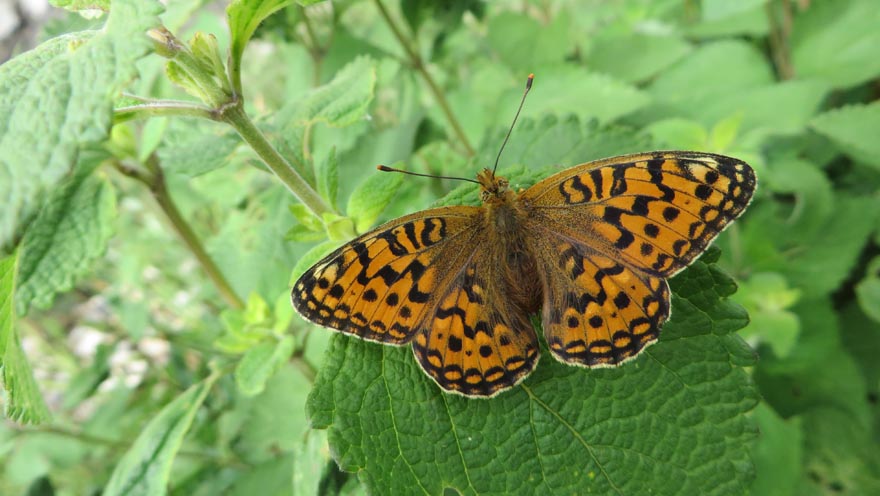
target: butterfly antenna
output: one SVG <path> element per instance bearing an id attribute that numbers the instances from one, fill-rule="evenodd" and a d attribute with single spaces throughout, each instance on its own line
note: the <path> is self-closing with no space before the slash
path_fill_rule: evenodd
<path id="1" fill-rule="evenodd" d="M 534 74 L 529 74 L 526 85 L 526 87 L 517 111 L 499 151 L 493 168 L 493 175 L 497 168 L 502 152 L 506 145 L 514 127 L 528 93 L 532 86 L 534 78 Z"/>
<path id="2" fill-rule="evenodd" d="M 471 179 L 458 177 L 446 176 L 442 176 L 426 174 L 417 173 L 389 167 L 382 165 L 378 165 L 377 168 L 378 170 L 386 172 L 397 172 L 410 175 L 424 177 L 442 179 L 447 179 L 465 181 L 474 183 L 479 184 L 479 182 Z"/>

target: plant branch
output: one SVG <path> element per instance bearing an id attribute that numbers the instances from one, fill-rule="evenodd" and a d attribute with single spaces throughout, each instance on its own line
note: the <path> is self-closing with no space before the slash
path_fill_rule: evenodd
<path id="1" fill-rule="evenodd" d="M 18 432 L 25 434 L 33 432 L 37 432 L 57 435 L 73 439 L 85 443 L 106 446 L 115 450 L 127 450 L 132 446 L 133 442 L 122 440 L 107 438 L 51 425 L 46 425 L 24 429 L 18 429 Z M 239 459 L 226 457 L 218 453 L 180 449 L 177 454 L 187 457 L 204 459 L 208 459 L 225 466 L 233 466 L 241 468 L 249 468 L 249 464 Z"/>
<path id="2" fill-rule="evenodd" d="M 120 123 L 133 120 L 167 116 L 172 117 L 176 116 L 189 117 L 194 117 L 213 120 L 220 120 L 215 112 L 208 107 L 184 101 L 163 100 L 155 100 L 153 101 L 148 101 L 143 104 L 121 107 L 114 110 L 114 123 Z"/>
<path id="3" fill-rule="evenodd" d="M 467 155 L 471 157 L 475 155 L 475 152 L 464 132 L 458 120 L 453 113 L 444 94 L 434 80 L 428 71 L 423 61 L 414 47 L 414 42 L 408 39 L 393 20 L 381 0 L 373 0 L 380 13 L 405 51 L 409 59 L 410 64 L 418 71 L 426 82 L 458 138 L 466 150 Z"/>
<path id="4" fill-rule="evenodd" d="M 164 175 L 155 155 L 151 155 L 148 159 L 146 164 L 148 172 L 128 166 L 117 161 L 113 163 L 120 172 L 141 182 L 147 186 L 157 203 L 172 225 L 175 230 L 195 257 L 215 286 L 223 299 L 233 308 L 240 309 L 245 307 L 244 303 L 235 292 L 232 287 L 203 246 L 190 225 L 185 220 L 171 197 L 164 179 Z"/>
<path id="5" fill-rule="evenodd" d="M 221 112 L 224 121 L 230 124 L 261 158 L 266 165 L 304 205 L 320 218 L 326 213 L 332 213 L 332 209 L 328 206 L 320 196 L 280 153 L 272 146 L 263 134 L 249 118 L 244 111 L 240 102 L 229 106 Z"/>
<path id="6" fill-rule="evenodd" d="M 795 71 L 790 59 L 790 52 L 789 41 L 792 25 L 792 8 L 790 0 L 781 0 L 777 9 L 774 1 L 766 2 L 765 7 L 770 26 L 770 30 L 768 38 L 771 55 L 775 65 L 779 79 L 784 80 L 792 79 L 795 75 Z"/>

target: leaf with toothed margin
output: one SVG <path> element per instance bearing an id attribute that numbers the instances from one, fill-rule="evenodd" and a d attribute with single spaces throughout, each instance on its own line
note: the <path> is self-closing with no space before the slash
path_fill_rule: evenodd
<path id="1" fill-rule="evenodd" d="M 80 33 L 53 39 L 0 66 L 0 178 L 0 196 L 5 202 L 0 212 L 0 247 L 5 247 L 19 239 L 25 225 L 37 212 L 46 193 L 66 177 L 77 161 L 80 151 L 89 144 L 103 141 L 109 133 L 114 98 L 137 74 L 136 62 L 145 55 L 153 44 L 146 32 L 160 23 L 157 16 L 162 5 L 154 0 L 116 0 L 111 3 L 111 12 L 103 29 L 97 33 Z"/>

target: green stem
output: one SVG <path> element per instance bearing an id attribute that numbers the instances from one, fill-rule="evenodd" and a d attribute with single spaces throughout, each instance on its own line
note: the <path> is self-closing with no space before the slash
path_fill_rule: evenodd
<path id="1" fill-rule="evenodd" d="M 143 104 L 121 107 L 114 110 L 114 123 L 120 123 L 132 120 L 143 119 L 154 117 L 173 117 L 177 116 L 188 117 L 194 117 L 213 120 L 218 120 L 218 117 L 213 110 L 205 106 L 183 101 L 173 101 L 169 100 L 163 101 L 158 100 L 149 102 Z"/>
<path id="2" fill-rule="evenodd" d="M 381 0 L 373 0 L 383 18 L 390 28 L 397 39 L 404 49 L 409 59 L 410 63 L 421 75 L 429 87 L 440 107 L 461 143 L 465 147 L 467 155 L 471 157 L 475 155 L 475 152 L 447 101 L 444 94 L 431 76 L 418 53 L 414 48 L 414 43 L 407 38 L 393 20 Z"/>
<path id="3" fill-rule="evenodd" d="M 24 429 L 19 429 L 19 432 L 24 433 L 38 432 L 62 436 L 76 440 L 85 443 L 106 446 L 112 449 L 119 450 L 126 450 L 130 448 L 133 443 L 126 441 L 101 437 L 56 426 L 48 425 Z M 177 454 L 187 457 L 204 459 L 208 459 L 225 466 L 234 466 L 242 468 L 250 467 L 250 465 L 238 459 L 224 457 L 223 455 L 215 453 L 190 450 L 180 449 Z"/>
<path id="4" fill-rule="evenodd" d="M 116 162 L 116 167 L 120 172 L 141 182 L 147 186 L 155 200 L 178 234 L 193 254 L 228 305 L 236 309 L 241 309 L 245 307 L 245 303 L 239 297 L 213 260 L 208 254 L 191 227 L 183 217 L 170 195 L 165 182 L 163 172 L 154 154 L 146 162 L 150 173 Z"/>
<path id="5" fill-rule="evenodd" d="M 324 213 L 332 213 L 332 209 L 328 206 L 320 196 L 294 168 L 269 142 L 263 134 L 254 124 L 245 113 L 241 104 L 230 104 L 221 114 L 224 121 L 230 124 L 261 158 L 266 165 L 304 205 L 320 218 Z"/>
<path id="6" fill-rule="evenodd" d="M 791 80 L 795 75 L 795 71 L 790 59 L 789 37 L 791 32 L 792 14 L 790 0 L 781 0 L 778 10 L 773 2 L 766 2 L 765 8 L 770 25 L 770 30 L 768 38 L 771 54 L 779 79 L 784 80 Z"/>

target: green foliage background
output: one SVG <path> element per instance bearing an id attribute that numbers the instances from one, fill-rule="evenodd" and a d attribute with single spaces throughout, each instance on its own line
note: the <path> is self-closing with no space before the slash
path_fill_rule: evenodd
<path id="1" fill-rule="evenodd" d="M 880 493 L 880 370 L 876 358 L 880 352 L 880 11 L 873 0 L 661 0 L 480 2 L 235 0 L 222 10 L 198 0 L 176 0 L 166 7 L 153 0 L 56 1 L 72 13 L 47 25 L 42 44 L 0 65 L 0 197 L 7 199 L 0 209 L 0 361 L 5 419 L 0 425 L 0 494 L 469 494 L 512 493 L 852 495 Z M 760 188 L 751 207 L 698 262 L 672 280 L 673 314 L 657 344 L 620 369 L 581 370 L 545 358 L 524 385 L 486 402 L 445 395 L 417 368 L 408 348 L 381 347 L 318 329 L 293 314 L 288 295 L 290 282 L 328 250 L 386 219 L 438 204 L 477 203 L 472 185 L 374 172 L 379 162 L 425 173 L 470 177 L 494 159 L 530 72 L 536 81 L 499 167 L 515 185 L 525 187 L 554 170 L 602 157 L 655 149 L 692 149 L 737 156 L 756 168 Z M 74 12 L 98 7 L 110 14 L 85 19 Z"/>

